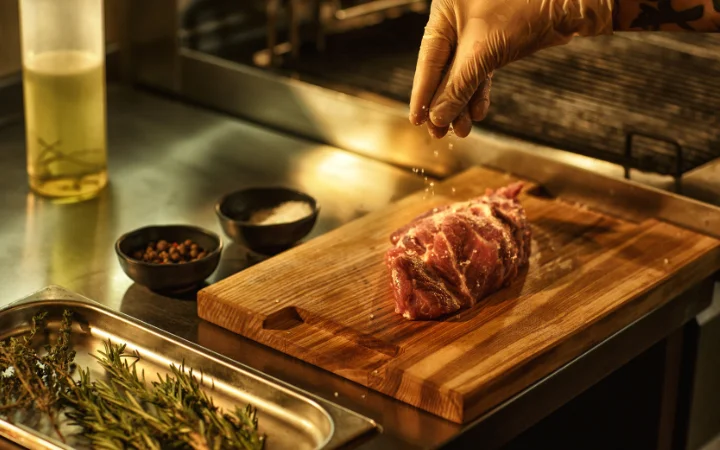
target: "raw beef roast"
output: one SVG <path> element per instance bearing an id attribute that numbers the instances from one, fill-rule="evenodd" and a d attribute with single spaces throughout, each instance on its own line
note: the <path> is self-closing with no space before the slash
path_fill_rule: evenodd
<path id="1" fill-rule="evenodd" d="M 385 261 L 391 273 L 391 281 L 396 304 L 396 312 L 408 319 L 433 319 L 473 305 L 486 296 L 509 284 L 517 275 L 520 268 L 528 263 L 530 252 L 530 231 L 524 211 L 517 198 L 523 183 L 516 183 L 494 191 L 488 190 L 485 196 L 435 209 L 420 216 L 391 235 L 391 241 L 395 246 L 386 253 Z"/>

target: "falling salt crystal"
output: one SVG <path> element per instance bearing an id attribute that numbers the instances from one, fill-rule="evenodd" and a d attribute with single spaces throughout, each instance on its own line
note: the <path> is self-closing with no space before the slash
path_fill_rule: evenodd
<path id="1" fill-rule="evenodd" d="M 438 157 L 439 156 L 439 152 L 438 150 L 434 150 L 433 153 L 434 157 Z"/>
<path id="2" fill-rule="evenodd" d="M 416 175 L 419 171 L 419 169 L 417 168 L 412 168 L 413 173 L 416 173 Z"/>
<path id="3" fill-rule="evenodd" d="M 377 370 L 373 370 L 372 374 L 375 375 L 379 372 Z"/>
<path id="4" fill-rule="evenodd" d="M 438 212 L 438 208 L 433 208 L 433 213 L 437 213 Z"/>
<path id="5" fill-rule="evenodd" d="M 453 188 L 452 186 L 451 191 L 454 195 L 456 192 L 456 188 L 454 187 Z"/>
<path id="6" fill-rule="evenodd" d="M 363 393 L 361 396 L 362 399 L 365 399 L 366 397 L 365 393 L 364 395 Z"/>
<path id="7" fill-rule="evenodd" d="M 448 146 L 448 150 L 452 150 L 454 148 L 454 144 L 453 143 L 449 143 Z"/>
<path id="8" fill-rule="evenodd" d="M 275 300 L 275 303 L 279 303 L 279 300 Z"/>
<path id="9" fill-rule="evenodd" d="M 422 110 L 426 110 L 427 108 L 427 106 L 423 105 L 421 108 Z"/>
<path id="10" fill-rule="evenodd" d="M 664 264 L 667 264 L 665 265 L 669 264 L 669 261 L 666 257 L 664 260 Z"/>
<path id="11" fill-rule="evenodd" d="M 339 395 L 339 393 L 338 392 L 334 392 L 334 397 L 336 397 L 336 399 Z"/>
<path id="12" fill-rule="evenodd" d="M 375 315 L 374 317 L 374 314 L 370 314 L 370 316 L 369 316 L 371 320 L 374 319 Z"/>
<path id="13" fill-rule="evenodd" d="M 434 182 L 430 182 L 429 185 L 430 187 L 434 187 Z"/>

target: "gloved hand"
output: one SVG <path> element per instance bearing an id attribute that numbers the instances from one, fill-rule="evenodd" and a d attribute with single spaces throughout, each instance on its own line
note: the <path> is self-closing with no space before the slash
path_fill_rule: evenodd
<path id="1" fill-rule="evenodd" d="M 488 110 L 492 71 L 541 49 L 566 43 L 574 36 L 590 36 L 613 33 L 613 0 L 433 0 L 429 19 L 421 45 L 413 86 L 410 109 L 410 121 L 416 125 L 427 123 L 430 133 L 436 137 L 445 136 L 451 123 L 456 134 L 461 137 L 468 136 L 473 121 L 483 120 Z"/>

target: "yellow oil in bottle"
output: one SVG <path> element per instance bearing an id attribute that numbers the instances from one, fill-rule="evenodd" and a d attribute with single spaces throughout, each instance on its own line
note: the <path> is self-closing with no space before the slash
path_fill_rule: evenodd
<path id="1" fill-rule="evenodd" d="M 101 58 L 89 52 L 65 50 L 46 52 L 27 57 L 24 62 L 24 88 L 26 113 L 28 169 L 30 186 L 33 191 L 44 196 L 58 198 L 68 201 L 77 201 L 94 197 L 107 183 L 106 112 L 104 65 Z"/>

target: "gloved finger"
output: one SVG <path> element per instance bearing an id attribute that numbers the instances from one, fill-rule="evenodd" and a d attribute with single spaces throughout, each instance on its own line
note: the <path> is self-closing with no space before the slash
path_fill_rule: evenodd
<path id="1" fill-rule="evenodd" d="M 431 121 L 427 121 L 426 124 L 429 133 L 431 137 L 439 139 L 444 137 L 447 133 L 449 129 L 449 127 L 436 127 Z"/>
<path id="2" fill-rule="evenodd" d="M 495 69 L 496 54 L 501 51 L 504 44 L 500 38 L 490 37 L 496 35 L 489 32 L 488 25 L 483 20 L 465 28 L 465 33 L 460 40 L 454 60 L 450 70 L 447 83 L 442 84 L 436 93 L 430 107 L 430 119 L 436 127 L 442 127 L 447 126 L 454 121 L 470 101 L 473 95 L 486 79 L 488 74 Z"/>
<path id="3" fill-rule="evenodd" d="M 415 125 L 419 125 L 427 121 L 430 103 L 437 89 L 445 68 L 452 52 L 452 48 L 456 41 L 453 26 L 447 21 L 446 17 L 440 10 L 442 2 L 433 2 L 429 20 L 421 44 L 414 77 L 410 105 L 410 121 Z"/>
<path id="4" fill-rule="evenodd" d="M 459 137 L 464 138 L 468 136 L 471 130 L 472 126 L 472 122 L 469 111 L 466 107 L 461 112 L 457 119 L 454 120 L 452 125 L 454 133 Z"/>
<path id="5" fill-rule="evenodd" d="M 490 104 L 490 95 L 492 83 L 492 74 L 491 72 L 487 79 L 482 83 L 469 102 L 469 109 L 471 120 L 477 122 L 482 120 L 486 117 Z"/>
<path id="6" fill-rule="evenodd" d="M 426 123 L 429 134 L 433 137 L 439 139 L 445 136 L 449 130 L 450 123 L 446 126 L 439 127 L 434 124 L 431 120 L 427 120 Z M 444 72 L 442 80 L 440 83 L 441 86 L 446 84 L 448 82 L 449 72 Z"/>

